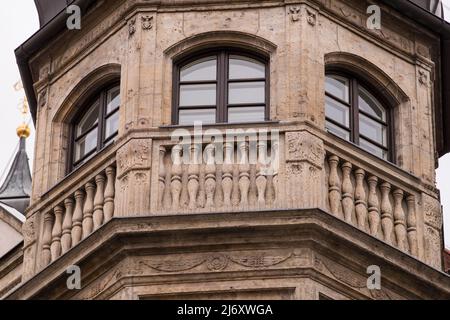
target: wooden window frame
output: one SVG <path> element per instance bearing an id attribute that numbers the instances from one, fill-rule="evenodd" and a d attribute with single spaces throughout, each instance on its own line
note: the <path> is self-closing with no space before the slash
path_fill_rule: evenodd
<path id="1" fill-rule="evenodd" d="M 350 73 L 337 70 L 331 70 L 326 72 L 326 77 L 331 76 L 335 76 L 345 78 L 349 83 L 349 103 L 325 91 L 326 96 L 348 107 L 349 107 L 350 126 L 347 128 L 334 119 L 326 117 L 326 120 L 336 126 L 350 133 L 350 141 L 360 147 L 360 137 L 387 153 L 387 159 L 381 158 L 395 164 L 395 156 L 394 118 L 393 109 L 387 98 L 378 92 L 374 86 L 367 81 Z M 386 127 L 387 147 L 367 137 L 360 133 L 360 114 L 361 114 L 378 123 Z M 359 109 L 359 88 L 360 86 L 370 93 L 381 105 L 386 110 L 386 121 L 382 121 L 364 111 Z M 363 149 L 371 154 L 370 152 Z"/>
<path id="2" fill-rule="evenodd" d="M 270 63 L 268 57 L 258 53 L 241 49 L 225 48 L 216 48 L 214 49 L 201 51 L 178 60 L 174 61 L 173 76 L 173 91 L 172 114 L 172 125 L 179 125 L 179 116 L 180 110 L 216 109 L 216 120 L 215 124 L 228 124 L 228 109 L 240 107 L 264 107 L 265 111 L 264 121 L 270 121 Z M 195 85 L 198 84 L 216 84 L 216 106 L 196 106 L 180 107 L 180 91 L 181 85 Z M 265 103 L 229 104 L 228 98 L 229 84 L 232 83 L 257 82 L 261 82 L 265 81 Z M 215 55 L 217 59 L 217 76 L 216 80 L 206 81 L 198 81 L 180 82 L 182 68 L 187 65 L 203 58 L 211 57 Z M 237 55 L 253 59 L 265 65 L 265 78 L 230 79 L 229 74 L 229 61 L 231 55 Z"/>
<path id="3" fill-rule="evenodd" d="M 120 112 L 121 105 L 108 113 L 107 112 L 107 98 L 108 100 L 107 92 L 116 87 L 120 87 L 120 81 L 113 81 L 97 90 L 92 94 L 91 94 L 87 100 L 78 104 L 78 106 L 81 111 L 77 113 L 72 119 L 70 129 L 70 141 L 68 162 L 67 169 L 68 167 L 67 173 L 70 173 L 89 161 L 89 159 L 111 144 L 118 135 L 118 131 L 106 138 L 106 124 L 107 120 L 118 112 Z M 80 136 L 77 137 L 76 128 L 79 123 L 92 106 L 98 99 L 99 103 L 98 123 L 94 126 L 93 126 Z M 76 150 L 76 143 L 96 129 L 98 130 L 97 137 L 97 143 L 96 148 L 85 154 L 81 159 L 75 160 Z"/>

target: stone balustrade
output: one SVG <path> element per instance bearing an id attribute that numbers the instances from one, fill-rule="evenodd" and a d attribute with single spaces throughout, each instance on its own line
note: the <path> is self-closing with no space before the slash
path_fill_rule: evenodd
<path id="1" fill-rule="evenodd" d="M 158 167 L 158 184 L 157 211 L 166 213 L 170 212 L 177 213 L 200 212 L 261 210 L 274 207 L 278 201 L 280 178 L 278 169 L 279 165 L 279 141 L 256 138 L 244 140 L 239 139 L 222 143 L 213 143 L 166 144 L 162 143 L 159 147 L 159 158 L 155 163 Z"/>
<path id="2" fill-rule="evenodd" d="M 115 198 L 116 166 L 112 164 L 101 170 L 90 178 L 87 183 L 84 184 L 74 192 L 69 192 L 61 201 L 50 206 L 49 210 L 44 213 L 43 220 L 43 227 L 41 243 L 41 266 L 44 267 L 55 261 L 91 234 L 113 218 L 115 209 Z"/>
<path id="3" fill-rule="evenodd" d="M 351 161 L 339 157 L 329 152 L 326 159 L 328 166 L 328 182 L 329 190 L 328 194 L 329 210 L 333 215 L 376 237 L 395 247 L 416 257 L 419 255 L 418 242 L 418 230 L 416 210 L 418 203 L 418 194 L 412 191 L 407 191 L 399 185 L 392 184 L 388 178 L 383 177 L 383 173 L 376 173 L 364 168 L 353 165 Z"/>

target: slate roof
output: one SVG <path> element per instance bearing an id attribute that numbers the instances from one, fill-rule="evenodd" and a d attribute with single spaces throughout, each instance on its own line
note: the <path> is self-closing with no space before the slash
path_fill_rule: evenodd
<path id="1" fill-rule="evenodd" d="M 6 178 L 3 184 L 0 188 L 0 202 L 19 211 L 20 213 L 24 214 L 26 208 L 29 206 L 32 182 L 29 164 L 29 159 L 26 150 L 26 139 L 21 137 L 19 149 L 16 155 Z"/>

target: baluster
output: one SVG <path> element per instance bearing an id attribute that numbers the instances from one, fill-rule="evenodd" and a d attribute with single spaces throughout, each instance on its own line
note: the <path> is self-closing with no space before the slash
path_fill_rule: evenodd
<path id="1" fill-rule="evenodd" d="M 225 156 L 224 163 L 222 171 L 222 187 L 224 199 L 224 207 L 231 207 L 232 205 L 231 199 L 233 186 L 233 162 L 234 147 L 233 143 L 228 143 L 228 142 L 224 144 L 224 152 Z"/>
<path id="2" fill-rule="evenodd" d="M 49 212 L 44 215 L 43 237 L 42 240 L 43 245 L 42 246 L 42 263 L 43 267 L 44 267 L 48 266 L 51 262 L 52 257 L 51 252 L 52 235 L 53 227 L 54 215 L 50 212 Z"/>
<path id="3" fill-rule="evenodd" d="M 166 169 L 164 160 L 167 152 L 165 147 L 164 146 L 160 146 L 159 153 L 160 153 L 159 158 L 159 189 L 158 200 L 158 204 L 162 209 L 164 206 L 164 196 L 166 185 L 166 181 L 167 171 Z"/>
<path id="4" fill-rule="evenodd" d="M 216 188 L 216 177 L 215 154 L 215 144 L 209 144 L 205 149 L 206 156 L 205 179 L 206 204 L 205 207 L 208 208 L 214 207 L 214 199 Z"/>
<path id="5" fill-rule="evenodd" d="M 339 158 L 333 155 L 329 159 L 330 174 L 329 179 L 329 195 L 330 209 L 332 214 L 337 217 L 340 215 L 339 209 L 341 204 L 342 199 L 341 188 L 341 182 L 338 173 Z"/>
<path id="6" fill-rule="evenodd" d="M 103 212 L 104 210 L 104 223 L 106 223 L 112 219 L 114 215 L 114 209 L 115 187 L 115 174 L 116 172 L 114 167 L 110 166 L 105 171 L 107 179 L 107 183 L 106 184 L 104 198 L 105 198 Z"/>
<path id="7" fill-rule="evenodd" d="M 72 243 L 71 230 L 72 232 L 72 223 L 73 215 L 74 203 L 73 199 L 70 197 L 64 201 L 65 209 L 65 213 L 63 225 L 63 230 L 61 239 L 62 253 L 63 254 L 64 254 L 71 249 Z"/>
<path id="8" fill-rule="evenodd" d="M 406 226 L 406 219 L 402 204 L 404 197 L 404 192 L 398 188 L 393 194 L 395 202 L 394 213 L 394 223 L 395 227 L 394 228 L 397 240 L 397 244 L 399 249 L 403 251 L 407 251 L 406 242 L 407 235 Z"/>
<path id="9" fill-rule="evenodd" d="M 171 176 L 172 174 L 171 183 L 172 207 L 173 210 L 178 210 L 180 206 L 180 197 L 182 189 L 182 176 L 183 172 L 182 167 L 182 154 L 183 148 L 179 145 L 175 145 L 172 150 L 172 169 Z"/>
<path id="10" fill-rule="evenodd" d="M 105 182 L 106 180 L 103 174 L 100 174 L 95 177 L 96 188 L 96 192 L 94 200 L 94 212 L 93 216 L 94 230 L 96 230 L 102 226 L 104 222 L 104 192 Z"/>
<path id="11" fill-rule="evenodd" d="M 273 175 L 273 180 L 272 180 L 274 191 L 274 203 L 276 204 L 278 203 L 279 195 L 279 172 L 280 158 L 279 145 L 279 141 L 280 140 L 276 139 L 272 142 L 271 158 L 271 162 Z"/>
<path id="12" fill-rule="evenodd" d="M 248 196 L 250 185 L 250 167 L 248 159 L 248 152 L 249 150 L 248 143 L 244 141 L 239 144 L 240 151 L 239 174 L 239 187 L 241 199 L 240 204 L 242 206 L 247 206 L 249 202 L 248 201 Z"/>
<path id="13" fill-rule="evenodd" d="M 382 194 L 381 214 L 382 214 L 381 218 L 381 222 L 384 235 L 384 239 L 387 244 L 392 244 L 393 217 L 392 214 L 392 207 L 389 196 L 391 191 L 391 185 L 388 183 L 384 183 L 380 186 Z"/>
<path id="14" fill-rule="evenodd" d="M 83 239 L 87 238 L 93 231 L 93 218 L 94 202 L 94 198 L 95 186 L 92 182 L 88 182 L 85 187 L 86 193 L 86 199 L 84 204 L 83 215 L 83 220 L 82 224 L 83 228 Z"/>
<path id="15" fill-rule="evenodd" d="M 368 213 L 366 198 L 366 193 L 364 187 L 365 171 L 361 169 L 355 170 L 356 182 L 355 195 L 356 215 L 359 229 L 366 231 L 366 224 Z"/>
<path id="16" fill-rule="evenodd" d="M 258 158 L 257 175 L 256 182 L 258 197 L 258 204 L 265 207 L 266 201 L 265 197 L 267 188 L 267 166 L 266 168 L 267 162 L 267 141 L 260 141 L 258 144 Z"/>
<path id="17" fill-rule="evenodd" d="M 418 249 L 417 228 L 416 205 L 415 195 L 411 195 L 407 197 L 408 214 L 407 221 L 408 230 L 407 228 L 408 234 L 408 240 L 411 254 L 417 257 L 418 255 Z"/>
<path id="18" fill-rule="evenodd" d="M 75 208 L 73 217 L 72 238 L 72 244 L 73 248 L 75 246 L 81 241 L 82 237 L 82 229 L 83 211 L 82 209 L 85 195 L 83 191 L 79 190 L 75 192 Z"/>
<path id="19" fill-rule="evenodd" d="M 352 163 L 346 162 L 342 165 L 343 177 L 343 186 L 342 184 L 343 199 L 342 201 L 345 221 L 351 224 L 352 222 L 352 216 L 354 205 L 354 191 L 353 186 L 350 175 L 352 170 Z"/>
<path id="20" fill-rule="evenodd" d="M 62 224 L 62 217 L 64 210 L 61 206 L 60 207 L 59 205 L 55 207 L 54 212 L 54 216 L 55 218 L 53 226 L 52 234 L 51 253 L 52 261 L 54 261 L 58 259 L 61 255 L 61 250 L 62 250 L 61 246 Z"/>
<path id="21" fill-rule="evenodd" d="M 369 216 L 370 232 L 373 237 L 377 236 L 380 223 L 381 219 L 379 205 L 380 207 L 377 191 L 378 181 L 378 177 L 372 176 L 368 179 L 369 187 L 369 196 L 368 200 L 369 210 Z"/>
<path id="22" fill-rule="evenodd" d="M 199 190 L 200 168 L 198 157 L 199 157 L 199 153 L 201 146 L 195 143 L 191 148 L 191 154 L 190 163 L 188 167 L 188 185 L 189 205 L 189 209 L 193 210 L 197 208 L 197 198 Z"/>

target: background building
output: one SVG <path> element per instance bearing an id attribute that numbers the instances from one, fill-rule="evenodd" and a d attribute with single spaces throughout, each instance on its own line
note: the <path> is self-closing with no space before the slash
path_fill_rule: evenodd
<path id="1" fill-rule="evenodd" d="M 382 24 L 377 28 L 377 8 L 365 1 L 342 0 L 278 1 L 165 1 L 115 0 L 107 1 L 74 1 L 82 10 L 80 30 L 67 30 L 66 1 L 37 1 L 42 28 L 15 51 L 37 132 L 31 198 L 22 232 L 24 241 L 0 259 L 0 296 L 7 299 L 49 298 L 54 299 L 247 298 L 314 299 L 443 299 L 450 298 L 450 279 L 444 272 L 441 204 L 435 182 L 435 169 L 438 158 L 450 151 L 449 108 L 450 89 L 449 53 L 450 25 L 410 1 L 378 1 Z M 82 290 L 69 290 L 66 269 L 74 264 L 82 269 Z M 383 275 L 381 291 L 367 288 L 368 267 L 379 266 Z M 254 130 L 225 143 L 218 142 L 225 129 Z M 204 129 L 220 129 L 202 136 L 201 142 L 192 125 L 195 120 L 203 121 Z M 183 145 L 171 138 L 175 129 L 185 129 Z M 224 150 L 225 162 L 214 161 L 219 151 Z"/>

